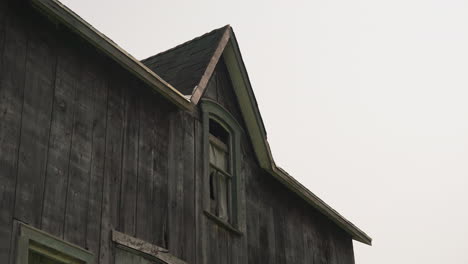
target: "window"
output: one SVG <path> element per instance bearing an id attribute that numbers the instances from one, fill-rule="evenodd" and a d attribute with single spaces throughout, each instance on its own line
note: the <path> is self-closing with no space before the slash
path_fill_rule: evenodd
<path id="1" fill-rule="evenodd" d="M 210 211 L 212 212 L 222 220 L 227 222 L 231 222 L 232 217 L 232 191 L 231 187 L 232 183 L 232 174 L 230 168 L 230 146 L 229 142 L 230 136 L 228 132 L 218 123 L 215 120 L 209 119 L 209 162 L 210 170 L 209 174 L 210 192 Z"/>
<path id="2" fill-rule="evenodd" d="M 214 101 L 203 99 L 201 105 L 203 113 L 204 145 L 205 175 L 205 188 L 204 199 L 205 203 L 204 207 L 206 215 L 213 220 L 227 229 L 236 233 L 241 234 L 240 216 L 242 195 L 240 183 L 240 141 L 241 129 L 234 117 Z"/>
<path id="3" fill-rule="evenodd" d="M 90 264 L 93 260 L 93 255 L 88 251 L 79 247 L 66 242 L 44 232 L 23 224 L 19 224 L 20 235 L 18 239 L 17 256 L 16 264 L 76 264 Z"/>

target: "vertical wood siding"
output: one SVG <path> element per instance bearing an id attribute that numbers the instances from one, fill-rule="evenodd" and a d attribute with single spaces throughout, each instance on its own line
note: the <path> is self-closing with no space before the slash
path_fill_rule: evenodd
<path id="1" fill-rule="evenodd" d="M 14 220 L 24 222 L 93 252 L 98 263 L 109 264 L 114 262 L 115 249 L 110 239 L 111 229 L 116 230 L 168 249 L 171 254 L 190 263 L 208 264 L 213 263 L 239 264 L 250 263 L 354 263 L 351 238 L 258 167 L 249 139 L 243 134 L 240 177 L 242 183 L 239 192 L 244 194 L 240 202 L 246 210 L 240 214 L 246 221 L 245 232 L 241 236 L 234 234 L 206 217 L 203 213 L 207 183 L 203 166 L 203 125 L 196 113 L 188 113 L 178 110 L 124 70 L 68 31 L 50 22 L 29 7 L 12 5 L 7 9 L 5 0 L 0 0 L 0 263 L 13 260 L 15 243 Z M 245 128 L 224 62 L 220 61 L 204 96 L 220 102 Z"/>
<path id="2" fill-rule="evenodd" d="M 245 180 L 246 196 L 246 212 L 247 232 L 243 237 L 239 238 L 220 229 L 217 224 L 207 221 L 208 239 L 206 248 L 209 259 L 203 263 L 290 263 L 334 263 L 353 264 L 354 260 L 351 238 L 301 199 L 293 194 L 259 167 L 249 140 L 244 134 L 242 145 L 243 155 L 241 178 Z M 234 116 L 241 125 L 245 127 L 224 62 L 220 60 L 213 76 L 208 85 L 204 96 L 218 102 Z M 211 250 L 217 247 L 217 253 Z M 240 251 L 233 250 L 240 247 Z M 229 253 L 225 250 L 227 246 Z"/>
<path id="3" fill-rule="evenodd" d="M 23 103 L 25 66 L 27 46 L 28 44 L 26 32 L 26 24 L 21 20 L 16 19 L 10 12 L 5 12 L 7 9 L 5 1 L 1 1 L 1 17 L 2 39 L 0 79 L 0 190 L 0 259 L 4 261 L 8 259 L 10 252 L 10 245 L 14 206 L 17 175 L 17 165 Z"/>

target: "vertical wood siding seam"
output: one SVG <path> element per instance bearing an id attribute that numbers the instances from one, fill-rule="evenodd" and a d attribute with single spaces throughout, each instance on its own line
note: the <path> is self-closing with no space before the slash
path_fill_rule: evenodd
<path id="1" fill-rule="evenodd" d="M 151 205 L 149 206 L 153 206 L 155 204 L 153 204 L 156 198 L 155 179 L 156 175 L 154 167 L 155 159 L 156 145 L 157 147 L 156 142 L 153 142 L 151 153 L 152 164 L 151 169 L 150 175 L 151 187 Z M 158 241 L 164 242 L 162 236 L 163 238 L 163 233 L 159 233 L 161 234 L 157 234 L 161 237 L 157 238 L 156 239 L 156 235 L 152 234 L 151 241 L 155 244 L 159 244 L 155 242 Z M 151 135 L 151 139 L 149 140 L 157 140 L 156 131 L 157 127 L 152 127 Z M 152 224 L 151 222 L 153 234 L 157 232 L 156 231 L 154 227 L 153 222 L 157 222 L 152 211 L 151 214 Z M 154 118 L 151 114 L 151 120 L 150 124 L 155 125 L 156 123 L 154 122 Z M 165 246 L 162 242 L 160 246 Z M 145 105 L 149 104 L 146 100 Z M 146 110 L 144 111 L 149 111 L 145 108 Z M 167 176 L 167 171 L 166 173 L 166 178 Z"/>
<path id="2" fill-rule="evenodd" d="M 11 219 L 15 218 L 14 214 L 16 205 L 16 198 L 17 192 L 19 167 L 18 165 L 20 153 L 20 149 L 19 146 L 21 142 L 22 118 L 23 114 L 24 102 L 24 88 L 25 84 L 24 80 L 25 80 L 26 73 L 23 73 L 23 77 L 21 86 L 22 90 L 21 98 L 22 98 L 20 119 L 19 123 L 17 143 L 16 158 L 14 164 L 14 170 L 16 170 L 15 177 L 14 189 L 13 194 L 13 206 L 11 209 Z M 6 47 L 7 27 L 7 23 L 11 16 L 8 12 L 4 17 L 4 24 L 3 22 L 4 33 L 3 31 L 4 37 L 2 51 L 2 58 L 6 53 Z M 10 231 L 10 246 L 8 250 L 8 256 L 11 263 L 13 260 L 13 255 L 14 251 L 13 246 L 15 239 L 13 232 L 14 231 Z M 29 40 L 26 35 L 26 42 L 25 49 L 27 53 L 29 44 Z M 14 221 L 11 221 L 10 230 L 14 230 Z M 6 63 L 4 57 L 2 60 L 2 70 Z M 5 7 L 5 10 L 11 11 L 9 7 L 8 2 Z M 25 56 L 23 64 L 25 65 L 27 60 L 27 56 Z"/>
<path id="3" fill-rule="evenodd" d="M 138 121 L 138 130 L 136 134 L 137 135 L 136 146 L 137 149 L 136 154 L 137 155 L 136 160 L 136 177 L 135 181 L 136 185 L 135 194 L 135 205 L 133 218 L 135 219 L 133 221 L 134 225 L 134 230 L 133 237 L 134 235 L 136 238 L 137 233 L 137 228 L 138 198 L 139 184 L 138 184 L 140 168 L 139 164 L 140 152 L 140 145 L 141 121 L 141 117 L 142 105 L 141 100 L 138 100 L 138 97 L 142 97 L 137 94 L 137 98 L 135 101 L 136 105 L 137 103 L 135 110 L 136 108 Z"/>
<path id="4" fill-rule="evenodd" d="M 88 197 L 86 213 L 86 225 L 88 224 L 87 222 L 89 218 L 90 204 L 89 200 L 90 200 L 91 187 L 92 183 L 91 184 L 92 176 L 92 167 L 94 163 L 94 153 L 93 149 L 94 145 L 94 116 L 92 120 L 91 139 L 91 146 L 90 144 L 91 153 L 89 165 L 88 176 L 88 183 L 87 190 L 88 192 L 87 197 Z M 86 249 L 87 245 L 88 229 L 86 226 L 85 231 L 84 238 L 85 244 L 84 244 Z M 94 114 L 96 111 L 95 107 L 96 103 L 96 96 L 94 96 L 92 111 Z"/>
<path id="5" fill-rule="evenodd" d="M 192 118 L 192 122 L 193 140 L 194 144 L 193 145 L 193 174 L 192 174 L 194 186 L 193 187 L 193 211 L 194 209 L 193 218 L 193 224 L 195 228 L 194 233 L 194 238 L 193 238 L 191 247 L 193 247 L 193 252 L 195 252 L 195 256 L 191 256 L 193 259 L 195 264 L 198 262 L 198 251 L 196 247 L 198 236 L 197 216 L 198 217 L 197 197 L 196 192 L 197 194 L 197 176 L 196 178 L 197 172 L 196 174 L 197 166 L 197 158 L 196 135 L 197 123 L 196 119 Z"/>
<path id="6" fill-rule="evenodd" d="M 145 240 L 152 243 L 151 239 L 147 239 L 147 237 L 144 237 L 140 236 L 139 227 L 140 218 L 139 215 L 139 201 L 139 185 L 140 187 L 139 179 L 138 175 L 140 174 L 140 151 L 142 151 L 143 147 L 141 147 L 140 134 L 143 133 L 141 127 L 141 122 L 142 116 L 145 116 L 144 111 L 144 105 L 142 96 L 139 96 L 137 100 L 139 103 L 137 108 L 138 116 L 138 138 L 136 142 L 137 146 L 137 170 L 136 189 L 136 193 L 135 197 L 136 201 L 135 206 L 135 214 L 134 212 L 135 218 L 134 220 L 135 224 L 135 237 Z M 144 138 L 146 137 L 141 137 Z"/>
<path id="7" fill-rule="evenodd" d="M 91 121 L 92 128 L 91 131 L 91 138 L 90 151 L 91 149 L 88 171 L 88 179 L 87 194 L 88 200 L 86 204 L 87 209 L 86 210 L 86 223 L 83 223 L 87 225 L 87 223 L 87 222 L 89 218 L 90 204 L 91 182 L 92 178 L 92 168 L 94 160 L 94 154 L 93 150 L 94 144 L 94 115 Z M 86 248 L 86 246 L 88 234 L 88 229 L 86 225 L 84 239 L 84 244 Z M 96 113 L 95 105 L 96 107 L 96 96 L 94 96 L 93 105 L 92 109 L 93 109 L 92 113 Z M 93 93 L 94 95 L 94 90 Z"/>
<path id="8" fill-rule="evenodd" d="M 72 130 L 72 132 L 70 138 L 70 149 L 68 157 L 67 172 L 67 180 L 65 196 L 63 223 L 61 238 L 65 238 L 66 229 L 66 220 L 68 199 L 68 195 L 70 187 L 70 167 L 72 150 L 73 144 L 73 140 L 75 133 L 75 126 L 77 106 L 78 88 L 76 87 L 77 83 L 74 83 L 75 95 L 74 93 L 73 105 Z"/>
<path id="9" fill-rule="evenodd" d="M 0 24 L 2 27 L 3 33 L 2 31 L 3 39 L 3 43 L 0 43 L 2 45 L 1 50 L 0 56 L 3 58 L 6 48 L 5 46 L 7 33 L 6 35 L 6 27 L 7 17 L 9 16 L 7 12 L 9 11 L 8 2 L 6 2 L 3 7 L 6 11 L 7 10 L 3 16 L 1 22 L 0 20 Z M 2 62 L 2 69 L 4 65 L 4 60 L 2 59 L 1 64 Z"/>
<path id="10" fill-rule="evenodd" d="M 24 94 L 26 74 L 26 67 L 25 70 L 23 74 L 23 78 L 21 86 L 22 90 L 22 98 L 21 111 L 19 125 L 19 132 L 17 144 L 17 155 L 15 165 L 16 169 L 15 184 L 14 195 L 13 199 L 14 203 L 12 213 L 13 219 L 15 218 L 14 213 L 15 215 L 16 207 L 16 201 L 18 186 L 19 163 L 20 154 L 20 150 L 22 134 L 22 130 L 24 107 Z M 29 42 L 30 44 L 29 37 L 29 33 L 30 32 L 26 33 L 26 53 L 24 61 L 24 65 L 26 65 L 28 58 Z M 14 252 L 12 247 L 10 247 L 9 251 L 10 259 L 13 259 L 13 252 Z M 13 233 L 10 237 L 10 244 L 13 244 L 15 240 Z M 14 224 L 12 220 L 11 226 L 11 230 L 13 230 L 14 226 Z"/>
<path id="11" fill-rule="evenodd" d="M 89 218 L 90 205 L 89 200 L 90 199 L 92 174 L 93 174 L 92 170 L 94 163 L 94 158 L 95 158 L 93 149 L 94 147 L 94 132 L 95 128 L 94 121 L 94 114 L 93 117 L 91 121 L 92 126 L 91 133 L 91 143 L 90 147 L 91 151 L 91 155 L 89 164 L 88 187 L 88 196 L 87 194 L 88 200 L 86 214 L 86 222 Z M 97 97 L 96 93 L 97 89 L 100 89 L 100 87 L 96 88 L 93 84 L 93 105 L 92 109 L 93 109 L 92 113 L 96 114 Z M 87 247 L 88 229 L 86 226 L 84 237 L 85 245 L 85 247 Z M 95 79 L 92 80 L 95 81 Z"/>
<path id="12" fill-rule="evenodd" d="M 46 184 L 48 172 L 48 166 L 47 166 L 49 159 L 50 143 L 51 135 L 51 131 L 53 123 L 54 110 L 55 98 L 56 84 L 57 80 L 58 62 L 58 55 L 56 52 L 55 59 L 54 67 L 55 69 L 53 78 L 53 82 L 52 87 L 53 85 L 52 94 L 52 104 L 51 108 L 49 130 L 47 144 L 47 149 L 45 163 L 45 173 L 43 181 L 43 190 L 41 208 L 41 215 L 39 223 L 39 226 L 42 230 L 42 225 L 44 208 L 44 204 L 46 189 L 47 188 Z M 55 40 L 52 44 L 56 44 Z M 53 45 L 55 49 L 57 45 Z"/>
<path id="13" fill-rule="evenodd" d="M 100 219 L 99 238 L 99 242 L 98 251 L 96 256 L 96 260 L 98 263 L 100 262 L 101 250 L 102 237 L 103 221 L 102 222 L 104 207 L 104 186 L 106 182 L 105 180 L 106 174 L 106 163 L 107 157 L 106 159 L 107 145 L 107 129 L 108 125 L 109 99 L 109 82 L 106 77 L 104 83 L 106 91 L 106 112 L 105 116 L 104 141 L 103 164 L 103 172 L 102 176 L 103 178 L 102 182 L 101 195 L 101 206 L 100 215 L 101 213 Z"/>
<path id="14" fill-rule="evenodd" d="M 1 48 L 0 59 L 1 57 L 0 63 L 1 63 L 0 67 L 0 71 L 5 71 L 3 70 L 6 64 L 5 61 L 4 54 L 5 56 L 6 44 L 6 35 L 7 37 L 6 30 L 6 25 L 8 14 L 5 10 L 9 10 L 8 5 L 9 2 L 3 3 L 4 6 L 0 6 L 4 8 L 4 12 L 5 12 L 1 18 L 0 24 L 2 28 L 2 39 L 1 37 L 2 42 L 0 42 Z M 11 259 L 12 244 L 13 238 L 12 240 L 13 235 L 14 234 L 10 233 L 10 246 L 8 249 L 7 258 Z M 5 75 L 0 75 L 0 84 L 4 76 Z M 14 210 L 11 214 L 12 215 L 14 214 Z M 10 230 L 13 230 L 13 225 L 12 227 Z M 16 198 L 16 192 L 15 194 L 14 192 L 15 196 Z"/>
<path id="15" fill-rule="evenodd" d="M 198 136 L 197 129 L 197 122 L 198 122 L 194 117 L 193 121 L 194 141 L 194 162 L 193 160 L 194 166 L 194 175 L 193 173 L 194 181 L 194 216 L 195 236 L 194 240 L 195 244 L 194 249 L 195 247 L 195 256 L 194 263 L 197 264 L 199 259 L 199 253 L 197 245 L 198 244 L 199 234 L 199 218 L 198 220 L 199 215 L 198 200 L 199 195 L 198 188 L 198 181 L 197 174 L 198 176 L 197 169 L 198 171 L 197 160 L 197 138 L 198 140 L 197 134 Z"/>
<path id="16" fill-rule="evenodd" d="M 128 124 L 127 119 L 129 104 L 129 97 L 127 93 L 129 91 L 125 91 L 125 87 L 120 86 L 121 93 L 121 97 L 120 99 L 122 103 L 122 100 L 124 104 L 123 111 L 124 109 L 123 116 L 121 134 L 121 140 L 120 167 L 120 171 L 119 192 L 116 210 L 117 210 L 116 220 L 117 224 L 117 229 L 120 229 L 120 231 L 124 231 L 124 229 L 121 225 L 121 208 L 123 200 L 122 193 L 124 173 L 125 157 L 125 141 L 127 133 L 127 128 Z"/>
<path id="17" fill-rule="evenodd" d="M 130 89 L 126 89 L 128 97 L 127 104 L 127 108 L 126 123 L 127 121 L 124 150 L 125 150 L 124 156 L 125 158 L 122 179 L 122 196 L 121 217 L 123 230 L 128 234 L 134 235 L 136 226 L 135 223 L 136 218 L 135 213 L 136 213 L 135 209 L 137 197 L 136 189 L 137 185 L 136 178 L 137 180 L 137 170 L 138 150 L 139 126 L 139 115 L 138 110 L 139 112 L 138 94 Z M 135 85 L 135 80 L 130 79 L 128 85 L 131 86 Z"/>
<path id="18" fill-rule="evenodd" d="M 174 130 L 174 120 L 176 116 L 177 118 L 178 113 L 172 113 L 169 122 L 168 151 L 169 149 L 168 156 L 168 166 L 167 189 L 167 199 L 166 203 L 167 209 L 167 213 L 165 218 L 163 231 L 164 247 L 170 250 L 172 250 L 170 247 L 171 238 L 168 234 L 171 226 L 172 218 L 172 187 L 172 182 L 175 169 L 175 164 L 174 160 L 175 156 L 174 135 L 175 131 Z"/>

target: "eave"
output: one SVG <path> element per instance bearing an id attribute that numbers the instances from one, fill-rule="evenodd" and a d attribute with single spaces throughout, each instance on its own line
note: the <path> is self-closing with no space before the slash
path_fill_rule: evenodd
<path id="1" fill-rule="evenodd" d="M 139 79 L 148 84 L 151 88 L 182 109 L 189 111 L 193 111 L 203 94 L 216 65 L 222 55 L 225 59 L 241 109 L 254 150 L 261 167 L 267 171 L 287 187 L 327 217 L 350 235 L 354 240 L 371 245 L 372 239 L 365 233 L 337 212 L 291 176 L 275 164 L 268 143 L 264 126 L 238 45 L 231 27 L 227 26 L 222 38 L 206 70 L 192 95 L 188 96 L 182 94 L 159 76 L 77 15 L 61 3 L 55 0 L 31 0 L 32 4 L 47 15 L 65 25 L 127 70 Z"/>
<path id="2" fill-rule="evenodd" d="M 197 87 L 192 94 L 191 101 L 196 104 L 202 96 L 205 91 L 207 83 L 220 57 L 223 56 L 230 75 L 236 96 L 239 102 L 241 111 L 247 127 L 248 133 L 254 148 L 255 153 L 261 167 L 277 179 L 290 190 L 298 195 L 307 202 L 345 231 L 355 240 L 368 245 L 372 245 L 372 238 L 344 217 L 286 172 L 275 164 L 267 139 L 266 133 L 263 122 L 249 79 L 234 33 L 231 27 L 227 26 L 218 47 Z"/>
<path id="3" fill-rule="evenodd" d="M 169 84 L 138 60 L 124 50 L 103 34 L 97 30 L 76 14 L 61 3 L 55 0 L 31 0 L 33 6 L 37 8 L 53 19 L 55 19 L 75 32 L 105 54 L 123 67 L 137 78 L 144 82 L 155 91 L 179 107 L 185 110 L 192 111 L 194 106 L 190 100 Z"/>

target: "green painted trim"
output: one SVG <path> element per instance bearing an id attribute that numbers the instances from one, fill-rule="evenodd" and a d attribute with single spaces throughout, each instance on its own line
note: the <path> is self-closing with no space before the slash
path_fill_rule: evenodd
<path id="1" fill-rule="evenodd" d="M 76 33 L 92 45 L 100 50 L 123 67 L 129 72 L 147 84 L 155 91 L 179 107 L 185 110 L 191 111 L 195 108 L 191 101 L 138 60 L 132 56 L 103 34 L 57 0 L 31 0 L 33 6 L 46 14 L 49 18 L 53 18 L 66 26 Z"/>
<path id="2" fill-rule="evenodd" d="M 20 223 L 20 234 L 17 245 L 17 259 L 16 264 L 28 264 L 28 255 L 30 250 L 40 253 L 45 256 L 55 260 L 61 260 L 65 259 L 70 260 L 71 263 L 75 263 L 73 260 L 89 264 L 93 263 L 94 259 L 94 255 L 90 252 L 82 248 L 62 240 L 45 232 L 22 223 Z"/>
<path id="3" fill-rule="evenodd" d="M 203 116 L 203 127 L 204 171 L 204 176 L 207 182 L 208 181 L 209 173 L 209 161 L 208 157 L 209 135 L 209 121 L 210 119 L 214 120 L 224 127 L 230 134 L 230 146 L 231 167 L 232 183 L 232 204 L 231 213 L 232 223 L 228 223 L 235 229 L 242 233 L 245 220 L 241 216 L 245 215 L 243 211 L 245 210 L 241 202 L 241 183 L 240 174 L 241 150 L 240 145 L 241 135 L 244 133 L 241 126 L 233 116 L 224 108 L 215 101 L 207 99 L 201 99 L 201 105 Z M 209 204 L 205 204 L 204 208 L 206 212 L 209 212 Z M 209 201 L 209 197 L 204 199 L 204 201 Z M 206 193 L 203 195 L 207 196 L 210 194 Z"/>
<path id="4" fill-rule="evenodd" d="M 248 133 L 254 146 L 254 150 L 261 166 L 277 178 L 291 190 L 299 195 L 346 231 L 356 240 L 371 245 L 372 239 L 366 234 L 342 216 L 303 186 L 294 182 L 288 174 L 283 172 L 275 165 L 266 137 L 266 131 L 251 86 L 234 33 L 231 33 L 222 55 L 225 59 L 241 108 L 242 114 L 247 123 Z M 70 28 L 133 74 L 138 78 L 146 83 L 156 91 L 181 108 L 189 111 L 193 111 L 198 98 L 203 93 L 203 89 L 194 91 L 200 94 L 194 97 L 193 103 L 183 95 L 140 62 L 134 58 L 66 7 L 55 0 L 32 0 L 34 5 Z M 210 71 L 204 75 L 204 79 L 208 80 L 213 71 Z"/>
<path id="5" fill-rule="evenodd" d="M 337 226 L 345 231 L 355 240 L 370 245 L 372 244 L 372 238 L 349 221 L 287 173 L 275 165 L 267 139 L 262 119 L 253 92 L 237 42 L 232 32 L 230 40 L 223 53 L 224 58 L 233 84 L 235 93 L 239 102 L 241 111 L 246 123 L 248 134 L 251 140 L 257 158 L 261 167 L 267 171 L 290 190 L 298 195 L 337 225 Z"/>
<path id="6" fill-rule="evenodd" d="M 203 113 L 210 113 L 210 117 L 215 118 L 217 122 L 218 122 L 222 125 L 224 125 L 227 130 L 234 130 L 235 133 L 244 133 L 242 127 L 231 113 L 226 109 L 222 106 L 216 102 L 210 99 L 202 99 L 201 102 L 202 102 L 201 106 Z"/>
<path id="7" fill-rule="evenodd" d="M 262 168 L 270 168 L 273 161 L 273 159 L 269 151 L 264 151 L 269 149 L 266 139 L 266 133 L 263 128 L 264 126 L 257 106 L 253 96 L 253 92 L 245 72 L 241 66 L 242 61 L 238 61 L 238 55 L 234 46 L 236 42 L 231 40 L 225 49 L 223 55 L 234 89 L 234 91 L 239 102 L 240 108 L 246 124 L 249 136 L 254 148 L 255 153 Z"/>

